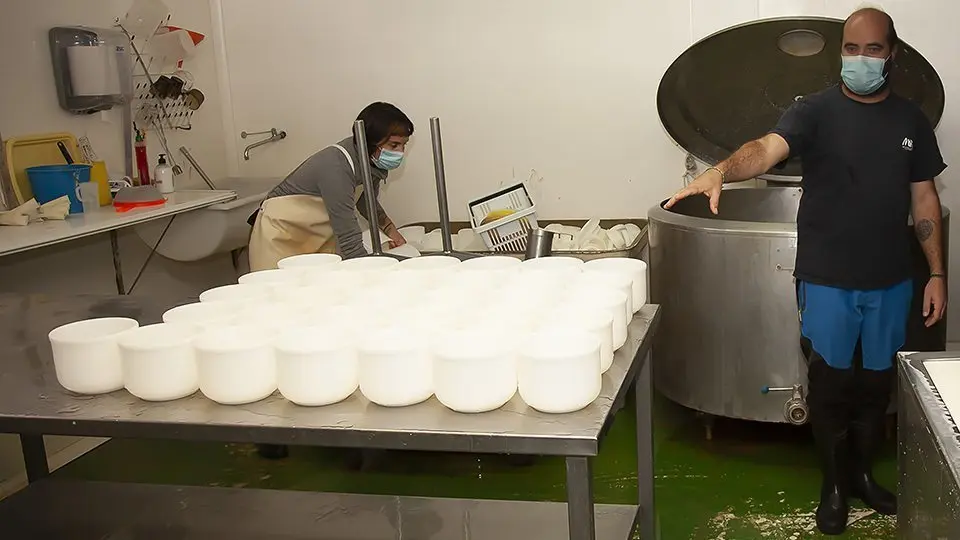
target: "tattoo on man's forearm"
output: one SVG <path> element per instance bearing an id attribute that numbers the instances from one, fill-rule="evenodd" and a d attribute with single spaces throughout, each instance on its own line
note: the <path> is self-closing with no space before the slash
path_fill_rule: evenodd
<path id="1" fill-rule="evenodd" d="M 934 224 L 932 220 L 928 219 L 923 219 L 915 224 L 915 232 L 916 236 L 921 243 L 929 239 L 932 235 L 934 231 Z"/>

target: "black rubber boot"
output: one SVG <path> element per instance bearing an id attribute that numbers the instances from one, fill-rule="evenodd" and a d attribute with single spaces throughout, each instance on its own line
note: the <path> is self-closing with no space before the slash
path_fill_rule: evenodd
<path id="1" fill-rule="evenodd" d="M 263 458 L 267 459 L 276 460 L 286 458 L 289 454 L 289 450 L 288 446 L 284 445 L 258 444 L 257 447 L 258 454 Z"/>
<path id="2" fill-rule="evenodd" d="M 825 475 L 821 486 L 820 501 L 816 511 L 815 520 L 819 531 L 825 535 L 842 535 L 846 529 L 849 510 L 846 493 L 834 482 Z"/>
<path id="3" fill-rule="evenodd" d="M 897 496 L 875 482 L 872 472 L 872 465 L 878 449 L 884 438 L 886 415 L 891 396 L 894 372 L 893 368 L 881 371 L 859 370 L 856 376 L 859 399 L 856 403 L 850 424 L 851 468 L 851 495 L 860 499 L 869 507 L 884 515 L 895 515 L 897 511 Z"/>
<path id="4" fill-rule="evenodd" d="M 816 513 L 816 525 L 824 535 L 839 535 L 845 531 L 848 517 L 849 475 L 849 457 L 848 426 L 850 411 L 850 391 L 853 380 L 853 370 L 832 369 L 815 353 L 811 353 L 808 374 L 808 403 L 810 410 L 810 421 L 820 460 L 822 477 L 820 500 Z"/>

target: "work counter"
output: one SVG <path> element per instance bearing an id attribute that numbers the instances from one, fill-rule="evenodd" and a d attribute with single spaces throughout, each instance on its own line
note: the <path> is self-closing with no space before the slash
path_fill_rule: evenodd
<path id="1" fill-rule="evenodd" d="M 182 213 L 200 209 L 236 198 L 236 193 L 229 191 L 195 191 L 183 190 L 166 195 L 168 201 L 162 205 L 131 210 L 127 212 L 117 212 L 112 206 L 102 207 L 89 214 L 77 214 L 68 216 L 65 220 L 56 220 L 33 224 L 23 227 L 0 227 L 0 257 L 113 231 L 151 221 L 169 217 Z"/>
<path id="2" fill-rule="evenodd" d="M 137 208 L 124 212 L 117 212 L 112 205 L 101 207 L 89 213 L 68 215 L 66 219 L 46 221 L 21 227 L 9 226 L 0 227 L 0 257 L 16 254 L 80 239 L 104 233 L 108 234 L 110 240 L 117 294 L 125 295 L 132 291 L 173 221 L 179 215 L 198 210 L 235 199 L 237 195 L 232 191 L 196 190 L 182 190 L 165 195 L 166 202 L 162 205 Z M 129 288 L 125 284 L 121 261 L 118 230 L 162 219 L 168 220 L 166 227 L 140 268 L 137 278 Z"/>
<path id="3" fill-rule="evenodd" d="M 898 537 L 905 540 L 926 539 L 934 540 L 960 538 L 960 432 L 956 418 L 951 417 L 937 388 L 927 369 L 929 362 L 960 362 L 960 352 L 901 354 L 899 358 L 898 453 L 899 487 Z"/>
<path id="4" fill-rule="evenodd" d="M 616 353 L 613 366 L 604 376 L 600 397 L 583 411 L 555 416 L 532 410 L 517 396 L 501 409 L 483 414 L 461 414 L 446 409 L 434 398 L 412 407 L 386 408 L 369 403 L 359 392 L 339 404 L 315 408 L 299 407 L 276 395 L 256 403 L 238 406 L 220 406 L 199 394 L 168 403 L 146 403 L 123 391 L 99 396 L 74 396 L 60 387 L 56 379 L 46 332 L 62 324 L 89 317 L 118 316 L 135 318 L 143 324 L 155 323 L 172 303 L 131 297 L 49 297 L 0 295 L 0 432 L 20 434 L 31 486 L 0 504 L 0 522 L 33 535 L 69 536 L 72 540 L 98 539 L 133 533 L 176 534 L 178 538 L 299 538 L 338 539 L 395 538 L 532 538 L 629 538 L 638 523 L 644 538 L 655 538 L 654 516 L 650 346 L 660 317 L 659 306 L 645 305 L 629 325 L 627 344 Z M 286 492 L 255 490 L 69 482 L 48 478 L 42 434 L 222 441 L 408 450 L 557 455 L 566 457 L 568 503 L 514 502 Z M 636 389 L 639 505 L 593 505 L 592 459 L 630 389 Z"/>

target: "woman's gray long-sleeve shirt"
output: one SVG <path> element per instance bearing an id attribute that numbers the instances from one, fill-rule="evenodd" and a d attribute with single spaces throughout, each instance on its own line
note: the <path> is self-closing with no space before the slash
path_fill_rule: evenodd
<path id="1" fill-rule="evenodd" d="M 350 164 L 340 150 L 331 146 L 316 153 L 302 163 L 268 194 L 267 199 L 271 198 L 292 195 L 309 195 L 323 198 L 330 218 L 331 224 L 337 240 L 341 256 L 347 259 L 366 255 L 367 251 L 362 242 L 362 233 L 355 211 L 359 210 L 364 217 L 370 220 L 366 210 L 365 193 L 357 203 L 354 199 L 356 187 L 362 185 L 358 152 L 351 136 L 337 143 L 351 155 L 356 171 L 351 170 Z M 387 178 L 387 172 L 370 164 L 374 188 L 374 198 L 378 199 L 380 183 Z M 374 220 L 378 224 L 385 214 L 378 200 L 376 203 L 378 218 Z"/>

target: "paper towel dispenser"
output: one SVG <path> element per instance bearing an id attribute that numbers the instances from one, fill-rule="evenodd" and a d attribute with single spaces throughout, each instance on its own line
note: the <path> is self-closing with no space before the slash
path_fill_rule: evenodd
<path id="1" fill-rule="evenodd" d="M 76 114 L 86 114 L 107 110 L 123 102 L 123 76 L 129 75 L 129 58 L 127 53 L 128 39 L 119 31 L 82 27 L 54 27 L 49 32 L 49 36 L 54 74 L 59 101 L 62 108 Z"/>

